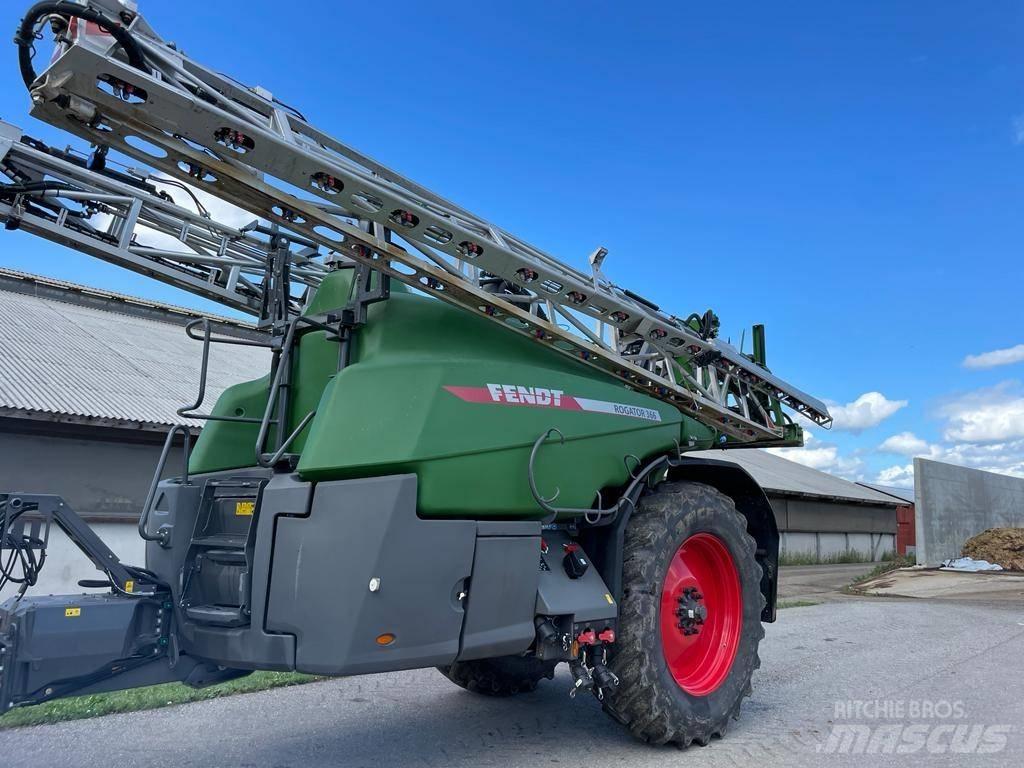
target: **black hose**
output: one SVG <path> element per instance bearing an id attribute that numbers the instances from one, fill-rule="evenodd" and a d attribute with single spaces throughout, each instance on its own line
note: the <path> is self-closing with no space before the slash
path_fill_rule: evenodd
<path id="1" fill-rule="evenodd" d="M 46 546 L 45 539 L 27 534 L 22 530 L 16 532 L 16 524 L 20 515 L 36 510 L 36 505 L 27 505 L 16 510 L 9 510 L 6 501 L 0 501 L 0 591 L 10 583 L 21 585 L 16 595 L 20 599 L 31 585 L 35 585 L 46 558 Z"/>
<path id="2" fill-rule="evenodd" d="M 8 198 L 18 194 L 29 194 L 38 192 L 75 190 L 72 186 L 62 182 L 41 181 L 39 182 L 31 182 L 6 185 L 0 185 L 0 198 Z"/>
<path id="3" fill-rule="evenodd" d="M 142 49 L 119 21 L 113 20 L 97 11 L 66 0 L 45 0 L 31 7 L 22 20 L 17 30 L 14 41 L 19 48 L 19 65 L 26 87 L 31 87 L 37 76 L 32 64 L 34 52 L 35 28 L 40 19 L 51 14 L 78 18 L 86 22 L 92 22 L 111 34 L 124 50 L 132 67 L 150 73 Z"/>

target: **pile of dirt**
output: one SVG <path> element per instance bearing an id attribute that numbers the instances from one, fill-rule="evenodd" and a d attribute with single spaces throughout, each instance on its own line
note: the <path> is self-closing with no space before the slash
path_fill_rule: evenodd
<path id="1" fill-rule="evenodd" d="M 991 528 L 969 539 L 965 544 L 962 551 L 963 556 L 998 564 L 1009 570 L 1024 571 L 1024 528 Z"/>

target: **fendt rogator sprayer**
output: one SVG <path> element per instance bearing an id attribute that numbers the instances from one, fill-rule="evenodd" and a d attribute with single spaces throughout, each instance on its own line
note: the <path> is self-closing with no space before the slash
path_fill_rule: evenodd
<path id="1" fill-rule="evenodd" d="M 827 408 L 766 370 L 763 328 L 755 327 L 750 355 L 720 340 L 714 312 L 676 317 L 604 276 L 604 248 L 590 255 L 590 273 L 576 270 L 323 133 L 272 94 L 212 72 L 157 35 L 129 1 L 62 2 L 32 6 L 15 39 L 34 116 L 89 141 L 89 154 L 53 149 L 3 124 L 0 214 L 7 227 L 36 234 L 256 316 L 258 333 L 236 338 L 194 322 L 185 331 L 202 344 L 199 396 L 179 413 L 207 422 L 192 450 L 187 428 L 171 430 L 138 526 L 146 545 L 146 567 L 125 566 L 59 497 L 27 492 L 0 493 L 3 577 L 23 581 L 20 594 L 0 607 L 0 700 L 4 709 L 78 694 L 178 680 L 199 687 L 262 669 L 345 675 L 433 666 L 461 687 L 492 696 L 528 691 L 566 661 L 576 691 L 592 690 L 609 713 L 648 742 L 703 743 L 723 732 L 749 687 L 764 622 L 774 621 L 779 536 L 769 502 L 751 477 L 730 462 L 686 457 L 693 448 L 799 445 L 802 432 L 782 408 L 827 427 Z M 23 596 L 39 572 L 54 523 L 90 557 L 104 577 L 81 585 L 100 589 L 84 595 Z M 228 388 L 204 414 L 205 364 L 221 343 L 263 345 L 272 361 L 265 376 Z M 188 184 L 255 214 L 254 223 L 238 229 L 212 219 Z M 164 459 L 183 439 L 186 474 L 160 482 Z M 33 54 L 45 31 L 56 40 L 48 67 L 37 73 Z M 119 165 L 111 150 L 144 165 Z"/>

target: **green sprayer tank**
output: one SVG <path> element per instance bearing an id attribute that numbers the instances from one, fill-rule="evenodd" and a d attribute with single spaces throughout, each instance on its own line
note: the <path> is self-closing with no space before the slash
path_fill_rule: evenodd
<path id="1" fill-rule="evenodd" d="M 600 490 L 624 486 L 644 458 L 671 450 L 677 443 L 707 448 L 714 432 L 666 404 L 638 393 L 596 371 L 467 312 L 393 283 L 390 300 L 370 306 L 368 322 L 358 335 L 350 364 L 338 372 L 338 344 L 317 331 L 303 336 L 294 359 L 291 428 L 313 409 L 317 413 L 290 450 L 301 455 L 296 470 L 303 480 L 319 481 L 413 473 L 419 478 L 418 511 L 423 517 L 528 518 L 546 514 L 532 496 L 528 480 L 529 456 L 536 439 L 552 427 L 564 435 L 564 444 L 553 438 L 541 447 L 534 466 L 538 489 L 548 498 L 558 491 L 558 507 L 590 508 Z M 257 425 L 213 420 L 203 430 L 191 458 L 190 473 L 201 473 L 253 466 Z M 229 387 L 221 396 L 212 413 L 223 416 L 258 416 L 265 410 L 269 376 Z M 346 304 L 351 290 L 353 269 L 331 272 L 305 311 L 308 316 Z"/>

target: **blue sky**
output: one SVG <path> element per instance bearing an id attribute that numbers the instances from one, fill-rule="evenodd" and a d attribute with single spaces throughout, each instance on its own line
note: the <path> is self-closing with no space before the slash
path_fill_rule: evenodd
<path id="1" fill-rule="evenodd" d="M 243 13 L 219 4 L 141 2 L 141 10 L 158 31 L 213 68 L 266 87 L 338 137 L 578 267 L 596 245 L 608 246 L 607 274 L 679 315 L 713 306 L 734 342 L 752 322 L 767 323 L 770 367 L 801 388 L 838 404 L 835 430 L 814 430 L 808 446 L 787 456 L 850 477 L 907 484 L 910 455 L 922 455 L 1024 475 L 1024 346 L 1022 307 L 1024 172 L 1024 7 L 1019 3 L 798 2 L 725 4 L 572 2 L 470 3 L 295 3 L 248 2 Z M 181 304 L 205 306 L 191 297 L 22 234 L 6 234 L 0 264 Z M 54 131 L 30 120 L 12 45 L 0 87 L 0 116 L 45 139 L 67 142 Z M 965 365 L 965 358 L 1007 350 Z M 7 11 L 13 26 L 22 8 Z"/>

